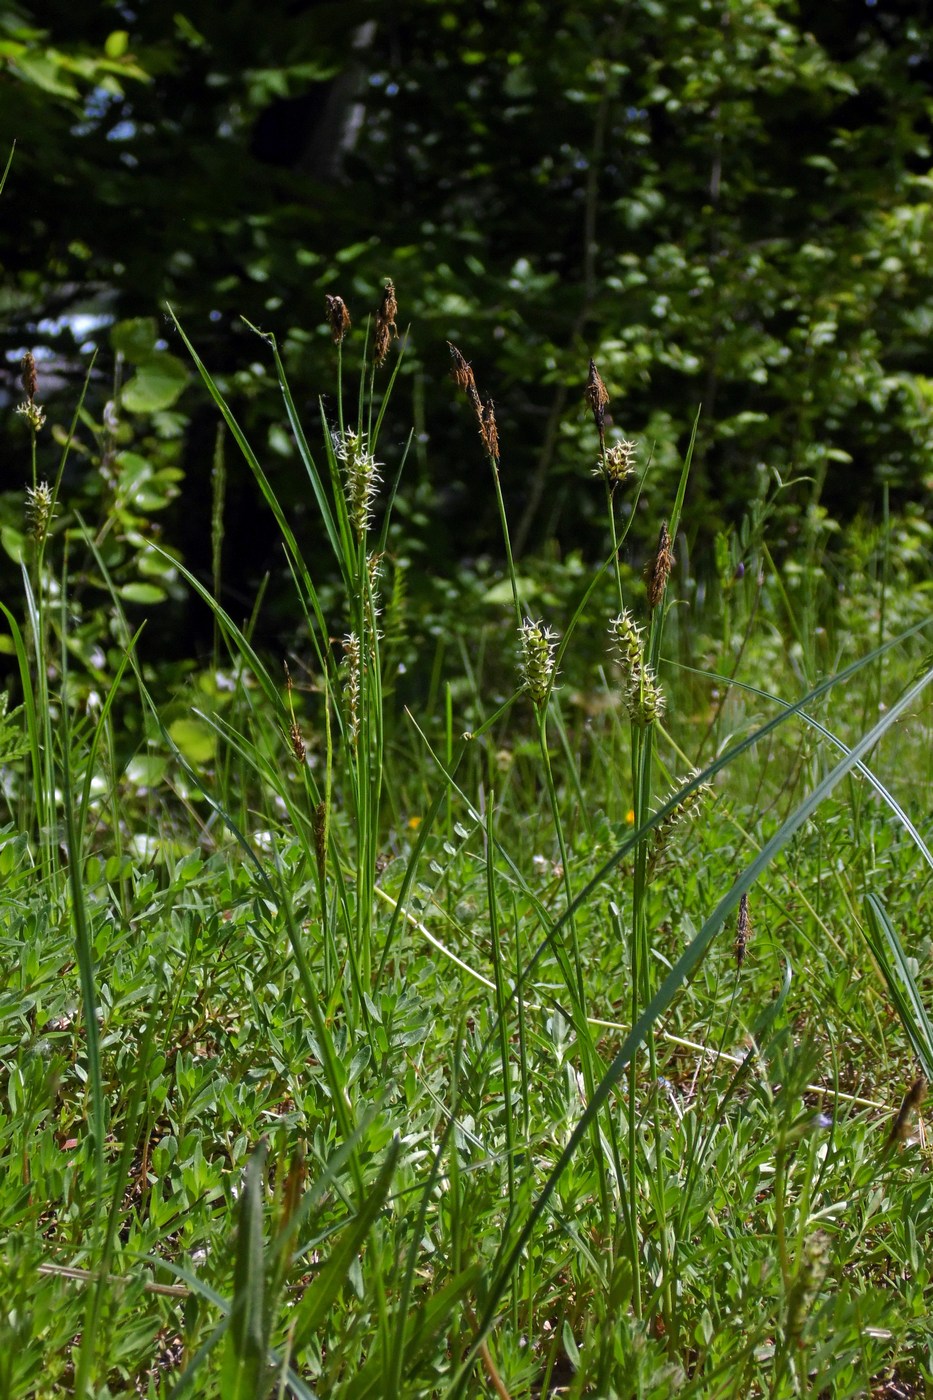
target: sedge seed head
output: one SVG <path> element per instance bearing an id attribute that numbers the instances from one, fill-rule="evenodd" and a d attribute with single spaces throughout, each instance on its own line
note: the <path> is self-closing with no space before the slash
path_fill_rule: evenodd
<path id="1" fill-rule="evenodd" d="M 452 360 L 451 376 L 456 386 L 465 392 L 476 391 L 475 380 L 471 366 L 456 346 L 447 341 Z"/>
<path id="2" fill-rule="evenodd" d="M 374 361 L 377 366 L 381 366 L 387 357 L 392 338 L 398 335 L 396 320 L 398 307 L 394 285 L 391 279 L 387 279 L 380 306 L 376 314 L 374 338 Z"/>
<path id="3" fill-rule="evenodd" d="M 39 405 L 31 400 L 26 400 L 15 409 L 16 413 L 24 418 L 33 434 L 37 434 L 46 420 L 46 415 Z"/>
<path id="4" fill-rule="evenodd" d="M 38 482 L 35 488 L 26 487 L 26 511 L 29 530 L 36 544 L 42 544 L 47 536 L 50 525 L 54 515 L 54 500 L 53 493 L 47 482 Z"/>
<path id="5" fill-rule="evenodd" d="M 289 735 L 293 753 L 297 761 L 301 765 L 305 764 L 306 757 L 306 747 L 299 728 L 294 718 L 290 722 Z"/>
<path id="6" fill-rule="evenodd" d="M 675 561 L 672 549 L 672 543 L 665 520 L 661 526 L 656 554 L 646 567 L 648 605 L 652 611 L 662 602 L 671 570 Z"/>
<path id="7" fill-rule="evenodd" d="M 748 894 L 744 892 L 740 899 L 734 948 L 737 968 L 741 969 L 746 958 L 748 945 L 753 935 L 753 930 L 748 911 Z"/>
<path id="8" fill-rule="evenodd" d="M 21 384 L 29 402 L 32 403 L 38 391 L 38 382 L 35 358 L 28 351 L 23 357 L 21 363 Z"/>
<path id="9" fill-rule="evenodd" d="M 382 478 L 378 469 L 380 465 L 369 450 L 366 437 L 346 428 L 345 433 L 335 435 L 334 442 L 335 455 L 343 467 L 348 514 L 358 540 L 362 538 L 372 521 L 374 504 Z"/>
<path id="10" fill-rule="evenodd" d="M 524 687 L 530 695 L 536 707 L 540 707 L 546 700 L 556 678 L 556 661 L 557 635 L 542 622 L 526 618 L 521 625 L 519 640 L 519 670 Z"/>
<path id="11" fill-rule="evenodd" d="M 482 407 L 479 422 L 480 437 L 488 457 L 497 463 L 500 455 L 498 435 L 493 402 L 489 399 Z"/>
<path id="12" fill-rule="evenodd" d="M 362 665 L 362 649 L 359 636 L 351 631 L 343 640 L 342 644 L 344 652 L 346 669 L 346 678 L 344 694 L 346 705 L 348 734 L 354 747 L 358 744 L 361 718 L 360 712 Z"/>
<path id="13" fill-rule="evenodd" d="M 610 487 L 614 488 L 622 484 L 635 474 L 636 468 L 635 460 L 637 452 L 637 446 L 635 442 L 623 440 L 608 447 L 601 456 L 593 470 L 594 475 L 603 477 Z"/>
<path id="14" fill-rule="evenodd" d="M 584 394 L 585 401 L 595 415 L 601 415 L 609 401 L 609 396 L 596 365 L 592 358 L 589 362 L 589 372 Z"/>
<path id="15" fill-rule="evenodd" d="M 329 295 L 325 296 L 325 318 L 330 326 L 332 339 L 334 344 L 340 344 L 351 327 L 351 319 L 345 303 L 339 295 Z"/>
<path id="16" fill-rule="evenodd" d="M 684 796 L 671 810 L 654 831 L 651 847 L 648 858 L 647 872 L 649 879 L 664 864 L 675 833 L 696 815 L 702 803 L 711 791 L 710 785 L 704 782 Z M 698 770 L 694 769 L 679 783 L 673 788 L 668 797 L 667 802 L 672 801 L 684 787 L 698 777 Z"/>

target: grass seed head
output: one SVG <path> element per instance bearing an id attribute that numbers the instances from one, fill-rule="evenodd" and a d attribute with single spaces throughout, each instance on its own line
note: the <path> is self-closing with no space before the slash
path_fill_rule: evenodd
<path id="1" fill-rule="evenodd" d="M 36 544 L 42 544 L 46 538 L 54 513 L 54 499 L 52 490 L 46 482 L 40 482 L 33 488 L 27 487 L 26 492 L 27 498 L 26 507 L 27 519 L 30 532 Z"/>
<path id="2" fill-rule="evenodd" d="M 748 912 L 748 894 L 744 892 L 740 899 L 739 912 L 737 921 L 736 936 L 734 948 L 737 968 L 741 969 L 746 957 L 748 944 L 754 934 Z"/>
<path id="3" fill-rule="evenodd" d="M 656 554 L 646 568 L 646 576 L 648 583 L 648 606 L 653 611 L 663 599 L 669 577 L 675 560 L 672 550 L 672 543 L 665 520 L 661 526 Z"/>
<path id="4" fill-rule="evenodd" d="M 21 363 L 21 383 L 29 402 L 32 403 L 38 390 L 38 380 L 35 360 L 32 354 L 28 352 L 23 357 Z"/>
<path id="5" fill-rule="evenodd" d="M 591 359 L 589 363 L 589 372 L 584 396 L 586 402 L 595 416 L 600 415 L 609 402 L 609 396 L 596 366 L 595 361 Z M 597 417 L 597 426 L 601 418 Z"/>
<path id="6" fill-rule="evenodd" d="M 392 280 L 388 279 L 384 289 L 380 306 L 376 314 L 374 340 L 374 360 L 377 366 L 381 366 L 387 357 L 392 338 L 398 335 L 396 320 L 398 308 L 395 290 Z"/>
<path id="7" fill-rule="evenodd" d="M 703 783 L 684 796 L 672 809 L 653 833 L 652 844 L 648 857 L 647 872 L 649 880 L 664 863 L 676 830 L 682 827 L 697 813 L 702 802 L 711 790 L 709 784 Z M 693 770 L 684 780 L 673 788 L 667 801 L 672 800 L 682 788 L 698 776 L 698 770 Z"/>
<path id="8" fill-rule="evenodd" d="M 349 736 L 355 748 L 357 744 L 360 730 L 360 712 L 362 652 L 360 640 L 356 633 L 351 632 L 343 640 L 347 677 L 345 685 L 345 698 L 347 710 L 347 724 Z"/>
<path id="9" fill-rule="evenodd" d="M 584 394 L 585 401 L 593 413 L 594 420 L 599 434 L 601 453 L 605 452 L 604 434 L 605 426 L 605 409 L 609 402 L 609 395 L 600 376 L 594 360 L 589 361 L 589 372 Z"/>
<path id="10" fill-rule="evenodd" d="M 326 801 L 322 800 L 315 807 L 313 817 L 313 832 L 317 865 L 322 882 L 326 871 L 326 863 L 328 828 L 328 806 Z"/>
<path id="11" fill-rule="evenodd" d="M 366 438 L 347 428 L 344 433 L 335 437 L 335 454 L 343 466 L 348 514 L 358 540 L 362 538 L 372 521 L 373 509 L 381 478 L 378 468 L 380 464 L 369 451 Z"/>
<path id="12" fill-rule="evenodd" d="M 292 718 L 289 730 L 289 736 L 293 752 L 298 764 L 303 765 L 306 759 L 306 748 L 299 728 L 295 719 Z"/>
<path id="13" fill-rule="evenodd" d="M 45 422 L 46 415 L 39 405 L 31 400 L 26 400 L 15 409 L 16 413 L 25 419 L 33 434 L 37 434 Z"/>
<path id="14" fill-rule="evenodd" d="M 540 707 L 546 700 L 555 680 L 557 635 L 542 622 L 526 618 L 521 625 L 519 640 L 519 668 L 522 681 L 536 707 Z"/>
<path id="15" fill-rule="evenodd" d="M 456 386 L 472 397 L 479 394 L 476 388 L 474 375 L 471 367 L 457 347 L 450 342 L 447 342 L 452 360 L 451 376 Z"/>
<path id="16" fill-rule="evenodd" d="M 494 462 L 498 463 L 500 454 L 497 427 L 492 399 L 488 401 L 482 407 L 479 419 L 480 435 L 486 453 Z"/>
<path id="17" fill-rule="evenodd" d="M 632 723 L 645 728 L 656 722 L 664 712 L 665 698 L 652 669 L 645 660 L 641 632 L 628 611 L 624 611 L 610 623 L 610 635 L 623 676 L 623 701 Z"/>
<path id="18" fill-rule="evenodd" d="M 347 308 L 342 298 L 338 295 L 329 295 L 325 296 L 325 317 L 330 326 L 333 343 L 340 344 L 351 327 L 351 319 Z"/>
<path id="19" fill-rule="evenodd" d="M 603 477 L 611 488 L 621 485 L 635 474 L 636 469 L 635 460 L 637 449 L 636 442 L 622 440 L 609 447 L 600 457 L 593 471 L 593 475 Z"/>

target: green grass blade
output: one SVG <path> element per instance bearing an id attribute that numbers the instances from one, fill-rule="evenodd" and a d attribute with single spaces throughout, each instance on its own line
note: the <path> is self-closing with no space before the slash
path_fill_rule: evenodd
<path id="1" fill-rule="evenodd" d="M 376 1180 L 367 1190 L 358 1213 L 349 1224 L 343 1237 L 331 1254 L 316 1280 L 295 1311 L 294 1319 L 295 1350 L 300 1350 L 315 1331 L 319 1328 L 344 1284 L 352 1262 L 360 1251 L 371 1228 L 384 1206 L 401 1150 L 401 1139 L 396 1135 L 390 1145 Z"/>
<path id="2" fill-rule="evenodd" d="M 867 895 L 868 928 L 865 932 L 866 940 L 883 975 L 903 1026 L 910 1040 L 927 1079 L 933 1083 L 933 1024 L 925 1006 L 911 966 L 911 961 L 880 900 L 873 892 Z"/>
<path id="3" fill-rule="evenodd" d="M 263 1221 L 263 1186 L 267 1144 L 261 1141 L 247 1162 L 240 1199 L 233 1294 L 221 1378 L 222 1394 L 230 1400 L 259 1400 L 266 1390 L 263 1377 L 269 1377 L 267 1350 L 268 1339 L 265 1312 Z"/>
<path id="4" fill-rule="evenodd" d="M 301 552 L 284 512 L 260 463 L 224 398 L 206 367 L 201 360 L 170 307 L 169 312 L 204 384 L 221 413 L 231 433 L 260 487 L 262 493 L 273 514 L 289 553 L 304 577 L 306 573 Z M 338 551 L 338 559 L 343 560 Z M 345 583 L 349 579 L 345 573 Z"/>
<path id="5" fill-rule="evenodd" d="M 14 156 L 16 143 L 14 139 L 11 145 L 10 153 L 7 160 L 0 182 L 0 194 L 2 194 L 8 176 L 11 168 Z"/>
<path id="6" fill-rule="evenodd" d="M 863 777 L 888 807 L 911 839 L 926 863 L 933 869 L 933 854 L 912 820 L 891 792 L 879 779 L 868 765 L 860 761 L 855 766 L 855 771 Z M 794 708 L 787 702 L 769 692 L 727 676 L 711 671 L 703 671 L 675 662 L 670 662 L 680 670 L 691 674 L 698 675 L 712 682 L 737 689 L 773 704 L 785 710 Z M 828 728 L 804 710 L 798 708 L 799 717 L 816 732 L 826 739 L 841 753 L 849 754 L 848 746 Z"/>
<path id="7" fill-rule="evenodd" d="M 862 757 L 871 750 L 933 680 L 933 669 L 927 671 L 814 789 L 783 824 L 721 900 L 664 981 L 629 1033 L 578 1121 L 565 1148 L 545 1184 L 515 1242 L 504 1240 L 498 1254 L 499 1264 L 490 1283 L 485 1306 L 469 1356 L 459 1370 L 453 1393 L 461 1393 L 479 1344 L 492 1328 L 499 1302 L 535 1228 L 563 1174 L 600 1111 L 647 1034 L 667 1010 L 683 985 L 696 969 L 727 918 L 736 909 L 742 894 L 747 892 L 789 840 Z"/>

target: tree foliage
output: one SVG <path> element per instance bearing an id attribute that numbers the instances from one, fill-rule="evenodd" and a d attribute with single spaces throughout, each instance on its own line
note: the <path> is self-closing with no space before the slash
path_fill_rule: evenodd
<path id="1" fill-rule="evenodd" d="M 569 540 L 590 509 L 583 483 L 593 463 L 597 437 L 580 404 L 588 360 L 595 355 L 609 390 L 614 431 L 639 438 L 659 477 L 674 469 L 698 407 L 703 405 L 689 528 L 708 532 L 735 517 L 778 476 L 807 478 L 792 499 L 844 515 L 875 500 L 879 478 L 910 500 L 929 489 L 933 452 L 927 336 L 931 313 L 930 26 L 912 7 L 757 0 L 647 0 L 637 6 L 593 0 L 458 0 L 213 6 L 142 0 L 136 5 L 7 6 L 0 18 L 4 129 L 19 145 L 3 214 L 4 342 L 9 359 L 36 348 L 58 379 L 81 378 L 89 342 L 100 342 L 98 398 L 112 395 L 108 324 L 163 315 L 169 300 L 250 425 L 287 462 L 268 365 L 241 317 L 276 333 L 309 405 L 334 382 L 322 295 L 339 291 L 354 313 L 356 344 L 386 276 L 399 287 L 400 324 L 411 323 L 398 431 L 416 413 L 423 488 L 463 549 L 482 548 L 486 523 L 479 509 L 465 528 L 462 507 L 481 464 L 471 419 L 446 382 L 448 338 L 472 361 L 483 393 L 496 399 L 505 487 L 521 546 L 557 527 Z M 205 518 L 209 430 L 190 389 L 154 429 L 183 453 L 195 517 Z M 176 349 L 164 318 L 158 351 Z M 109 319 L 101 324 L 70 319 L 81 311 Z"/>

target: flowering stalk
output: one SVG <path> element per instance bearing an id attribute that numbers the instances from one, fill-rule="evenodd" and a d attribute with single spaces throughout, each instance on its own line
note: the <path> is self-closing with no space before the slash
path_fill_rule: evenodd
<path id="1" fill-rule="evenodd" d="M 526 617 L 521 626 L 519 639 L 520 649 L 519 669 L 524 688 L 530 695 L 535 706 L 540 711 L 545 704 L 556 679 L 556 658 L 557 638 L 555 633 L 541 622 L 534 622 Z"/>

